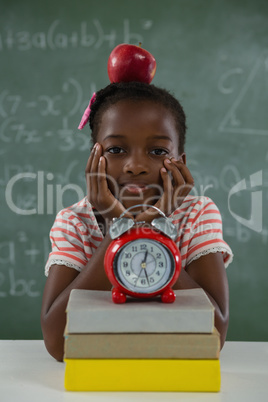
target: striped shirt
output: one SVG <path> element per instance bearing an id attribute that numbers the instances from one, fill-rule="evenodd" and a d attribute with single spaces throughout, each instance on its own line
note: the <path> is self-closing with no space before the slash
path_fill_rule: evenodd
<path id="1" fill-rule="evenodd" d="M 192 262 L 200 257 L 209 253 L 222 252 L 225 266 L 226 268 L 232 260 L 233 256 L 231 249 L 223 239 L 222 230 L 222 220 L 219 210 L 210 198 L 203 196 L 198 197 L 194 196 L 187 196 L 181 206 L 170 215 L 170 218 L 177 228 L 178 235 L 175 242 L 181 254 L 182 264 L 183 269 Z M 103 239 L 103 235 L 99 227 L 91 205 L 86 197 L 79 202 L 71 206 L 60 211 L 57 215 L 54 223 L 50 232 L 50 240 L 52 245 L 52 249 L 45 267 L 45 275 L 48 275 L 50 266 L 54 264 L 67 266 L 75 269 L 80 272 L 86 265 L 95 251 L 99 246 Z"/>

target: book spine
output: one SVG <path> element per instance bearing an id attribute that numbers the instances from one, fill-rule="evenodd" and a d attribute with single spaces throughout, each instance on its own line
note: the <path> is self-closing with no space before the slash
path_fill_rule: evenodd
<path id="1" fill-rule="evenodd" d="M 65 358 L 114 359 L 126 358 L 129 359 L 158 359 L 218 359 L 220 352 L 220 341 L 218 332 L 214 331 L 214 334 L 65 334 Z"/>
<path id="2" fill-rule="evenodd" d="M 68 333 L 154 333 L 212 333 L 214 326 L 214 310 L 209 310 L 175 314 L 177 313 L 167 314 L 166 312 L 152 311 L 146 315 L 144 311 L 133 314 L 130 312 L 126 313 L 119 310 L 106 313 L 102 315 L 93 311 L 88 310 L 83 312 L 75 311 L 67 311 L 67 324 L 66 329 Z"/>
<path id="3" fill-rule="evenodd" d="M 214 360 L 148 359 L 65 359 L 65 389 L 69 391 L 105 391 L 172 392 L 218 392 L 220 389 L 221 378 L 220 371 L 220 360 Z"/>

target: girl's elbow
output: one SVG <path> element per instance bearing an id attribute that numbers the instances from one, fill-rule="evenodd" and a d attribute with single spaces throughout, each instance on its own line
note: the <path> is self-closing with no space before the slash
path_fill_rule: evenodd
<path id="1" fill-rule="evenodd" d="M 51 331 L 51 327 L 48 323 L 45 318 L 41 317 L 41 325 L 43 336 L 44 343 L 47 350 L 50 355 L 55 359 L 60 362 L 64 361 L 63 360 L 64 354 L 64 338 L 63 334 L 55 334 L 54 331 Z"/>
<path id="2" fill-rule="evenodd" d="M 229 311 L 226 311 L 225 314 L 221 314 L 221 316 L 216 322 L 216 324 L 218 320 L 218 325 L 216 325 L 217 330 L 218 329 L 220 336 L 220 349 L 222 349 L 224 345 L 226 339 L 229 323 Z"/>
<path id="3" fill-rule="evenodd" d="M 50 355 L 55 359 L 60 362 L 63 362 L 64 353 L 63 346 L 63 342 L 59 342 L 58 340 L 52 339 L 47 339 L 45 336 L 44 339 L 44 343 L 47 350 Z"/>

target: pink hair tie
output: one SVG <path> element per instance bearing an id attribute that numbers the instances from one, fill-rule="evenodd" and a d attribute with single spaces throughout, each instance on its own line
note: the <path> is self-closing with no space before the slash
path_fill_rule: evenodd
<path id="1" fill-rule="evenodd" d="M 79 130 L 82 130 L 87 123 L 89 119 L 89 116 L 91 111 L 91 107 L 94 102 L 96 98 L 96 93 L 94 92 L 88 106 L 85 111 L 83 115 L 80 123 L 78 127 Z"/>

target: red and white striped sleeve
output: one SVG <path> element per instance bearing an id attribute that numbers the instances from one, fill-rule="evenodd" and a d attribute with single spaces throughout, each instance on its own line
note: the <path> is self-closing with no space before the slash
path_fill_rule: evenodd
<path id="1" fill-rule="evenodd" d="M 58 213 L 50 232 L 50 238 L 52 249 L 45 267 L 45 275 L 48 275 L 50 267 L 54 264 L 67 266 L 75 269 L 80 272 L 85 266 L 97 247 L 98 247 L 102 239 L 99 229 L 92 220 L 93 219 L 88 212 L 86 213 L 75 211 L 71 208 L 70 209 L 66 208 Z"/>
<path id="2" fill-rule="evenodd" d="M 176 241 L 181 253 L 182 261 L 182 265 L 184 268 L 192 262 L 200 257 L 209 253 L 222 252 L 225 266 L 226 268 L 231 262 L 233 258 L 233 254 L 231 249 L 227 243 L 223 240 L 222 223 L 222 219 L 219 210 L 213 201 L 207 197 L 194 197 L 188 196 L 180 208 L 173 213 L 173 222 L 178 228 L 178 233 L 179 235 Z"/>

